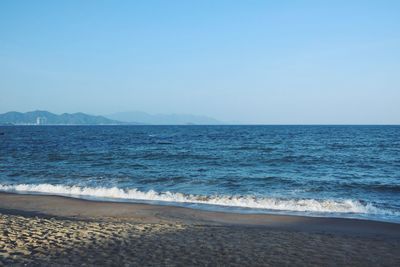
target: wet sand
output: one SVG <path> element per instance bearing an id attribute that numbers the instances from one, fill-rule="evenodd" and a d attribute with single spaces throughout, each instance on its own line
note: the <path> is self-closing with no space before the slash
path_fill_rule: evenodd
<path id="1" fill-rule="evenodd" d="M 238 214 L 195 210 L 186 208 L 154 205 L 90 201 L 55 196 L 21 195 L 16 194 L 0 193 L 0 265 L 21 264 L 47 266 L 67 265 L 152 266 L 287 266 L 400 266 L 400 224 L 362 220 L 269 215 Z"/>

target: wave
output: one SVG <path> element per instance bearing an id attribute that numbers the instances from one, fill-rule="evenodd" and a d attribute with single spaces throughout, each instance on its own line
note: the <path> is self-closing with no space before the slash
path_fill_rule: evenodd
<path id="1" fill-rule="evenodd" d="M 341 200 L 323 199 L 293 199 L 273 198 L 249 196 L 225 196 L 221 195 L 207 196 L 186 194 L 170 192 L 157 192 L 152 190 L 145 192 L 134 189 L 123 189 L 115 187 L 110 188 L 102 187 L 87 187 L 60 185 L 44 184 L 28 184 L 6 185 L 0 184 L 0 191 L 20 193 L 27 193 L 50 194 L 76 197 L 101 198 L 120 200 L 149 201 L 176 203 L 215 205 L 222 206 L 270 210 L 277 211 L 302 212 L 329 213 L 344 213 L 374 215 L 379 215 L 400 216 L 399 212 L 378 208 L 371 203 L 348 199 Z"/>

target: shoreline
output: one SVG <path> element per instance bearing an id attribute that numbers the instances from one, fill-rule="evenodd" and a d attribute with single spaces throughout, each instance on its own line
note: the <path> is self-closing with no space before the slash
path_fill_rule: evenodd
<path id="1" fill-rule="evenodd" d="M 247 213 L 239 213 L 219 211 L 212 211 L 179 206 L 142 203 L 119 202 L 96 200 L 90 200 L 57 195 L 24 194 L 5 192 L 0 192 L 0 213 L 30 216 L 55 217 L 82 220 L 125 221 L 147 223 L 165 223 L 178 222 L 188 224 L 228 225 L 245 226 L 259 226 L 282 230 L 294 230 L 301 231 L 342 233 L 364 235 L 382 235 L 396 238 L 400 238 L 400 223 L 352 218 L 321 217 L 294 215 Z"/>
<path id="2" fill-rule="evenodd" d="M 193 195 L 176 192 L 156 192 L 152 190 L 146 191 L 141 191 L 134 188 L 128 189 L 113 187 L 106 188 L 96 187 L 87 187 L 45 184 L 28 184 L 6 185 L 0 184 L 0 192 L 25 195 L 54 196 L 61 196 L 70 198 L 101 202 L 129 203 L 138 204 L 146 204 L 160 206 L 167 206 L 182 207 L 199 210 L 244 214 L 266 214 L 311 217 L 324 218 L 340 218 L 366 220 L 395 223 L 400 224 L 400 212 L 389 209 L 379 208 L 372 203 L 355 199 L 321 199 L 307 198 L 303 199 L 271 197 L 233 196 L 216 195 L 212 196 Z"/>
<path id="3" fill-rule="evenodd" d="M 262 214 L 241 214 L 198 210 L 181 207 L 159 205 L 93 201 L 59 196 L 0 193 L 0 266 L 16 265 L 33 266 L 116 266 L 400 266 L 400 224 L 354 219 L 329 218 Z"/>

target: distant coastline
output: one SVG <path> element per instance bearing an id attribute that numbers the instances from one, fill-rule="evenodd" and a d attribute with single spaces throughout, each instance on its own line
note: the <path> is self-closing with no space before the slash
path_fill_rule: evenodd
<path id="1" fill-rule="evenodd" d="M 220 125 L 224 123 L 209 117 L 184 114 L 162 114 L 152 115 L 142 112 L 133 112 L 117 113 L 105 116 L 95 115 L 91 115 L 80 112 L 72 113 L 55 114 L 48 111 L 37 110 L 24 113 L 13 111 L 0 114 L 0 125 L 5 126 L 20 125 L 24 126 L 39 125 L 57 125 L 61 126 L 72 125 Z"/>
<path id="2" fill-rule="evenodd" d="M 8 112 L 0 115 L 0 124 L 13 125 L 117 125 L 124 123 L 117 121 L 106 118 L 102 116 L 96 116 L 90 115 L 83 113 L 64 113 L 60 115 L 55 114 L 47 111 L 33 111 L 24 113 L 18 112 Z"/>

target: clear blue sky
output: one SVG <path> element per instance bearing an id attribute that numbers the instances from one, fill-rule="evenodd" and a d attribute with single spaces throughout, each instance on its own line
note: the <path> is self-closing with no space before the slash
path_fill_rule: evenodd
<path id="1" fill-rule="evenodd" d="M 400 1 L 218 1 L 33 1 L 1 0 L 0 5 L 0 112 L 43 109 L 58 113 L 79 111 L 98 114 L 137 110 L 153 113 L 186 113 L 208 115 L 224 121 L 238 121 L 252 123 L 346 123 L 400 123 Z"/>

